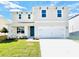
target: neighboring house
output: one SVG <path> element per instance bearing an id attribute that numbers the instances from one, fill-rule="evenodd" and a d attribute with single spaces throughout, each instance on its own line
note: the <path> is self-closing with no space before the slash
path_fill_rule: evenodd
<path id="1" fill-rule="evenodd" d="M 79 14 L 78 14 L 74 16 L 69 19 L 69 31 L 70 33 L 75 32 L 79 32 Z"/>
<path id="2" fill-rule="evenodd" d="M 29 38 L 50 38 L 48 39 L 53 38 L 65 38 L 69 36 L 69 32 L 68 29 L 69 31 L 68 27 L 69 29 L 68 24 L 69 26 L 68 21 L 68 8 L 66 7 L 59 8 L 52 6 L 48 7 L 34 7 L 32 8 L 32 12 L 27 12 L 23 11 L 17 12 L 12 12 L 12 18 L 13 22 L 12 23 L 8 25 L 9 30 L 8 37 L 11 38 L 17 38 L 25 36 Z"/>

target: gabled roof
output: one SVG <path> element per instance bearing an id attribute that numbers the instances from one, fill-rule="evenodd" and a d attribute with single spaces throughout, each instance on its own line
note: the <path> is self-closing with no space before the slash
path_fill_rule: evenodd
<path id="1" fill-rule="evenodd" d="M 78 16 L 79 16 L 79 14 L 76 14 L 76 15 L 68 19 L 70 20 Z"/>

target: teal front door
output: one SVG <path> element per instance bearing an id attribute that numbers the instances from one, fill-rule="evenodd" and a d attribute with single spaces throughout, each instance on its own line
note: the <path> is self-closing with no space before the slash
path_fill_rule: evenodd
<path id="1" fill-rule="evenodd" d="M 30 26 L 30 36 L 34 36 L 34 26 Z"/>

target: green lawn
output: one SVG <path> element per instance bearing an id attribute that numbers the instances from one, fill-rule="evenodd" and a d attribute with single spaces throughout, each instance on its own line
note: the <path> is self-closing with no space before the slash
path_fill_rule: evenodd
<path id="1" fill-rule="evenodd" d="M 15 41 L 9 40 L 7 41 L 3 41 L 5 42 L 0 43 L 0 56 L 3 57 L 40 57 L 41 55 L 40 51 L 40 47 L 39 42 L 33 42 L 25 40 L 19 40 Z"/>

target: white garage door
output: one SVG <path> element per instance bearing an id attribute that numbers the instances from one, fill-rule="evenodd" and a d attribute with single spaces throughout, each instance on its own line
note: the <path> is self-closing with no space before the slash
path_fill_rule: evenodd
<path id="1" fill-rule="evenodd" d="M 64 32 L 65 32 L 63 27 L 39 27 L 38 30 L 38 34 L 39 38 L 49 38 L 60 37 L 64 37 Z"/>

